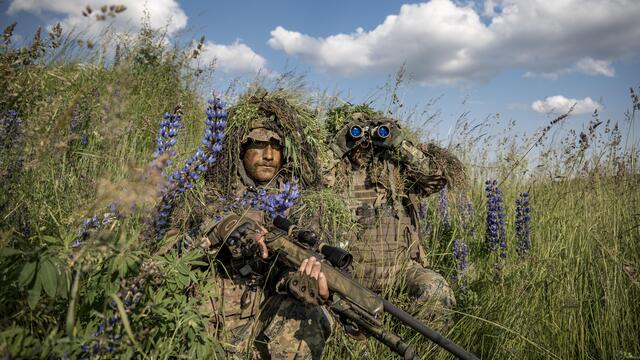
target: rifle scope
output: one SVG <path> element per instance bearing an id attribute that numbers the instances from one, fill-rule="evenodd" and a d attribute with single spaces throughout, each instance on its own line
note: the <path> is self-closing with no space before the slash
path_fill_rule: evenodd
<path id="1" fill-rule="evenodd" d="M 303 244 L 307 245 L 313 248 L 317 248 L 320 253 L 324 256 L 324 258 L 334 266 L 342 270 L 347 270 L 350 265 L 351 265 L 353 258 L 351 254 L 345 250 L 340 248 L 324 244 L 319 244 L 320 240 L 315 232 L 305 229 L 300 229 L 296 232 L 296 240 Z M 288 220 L 282 217 L 276 217 L 273 222 L 276 227 L 284 231 L 288 232 L 293 224 Z"/>

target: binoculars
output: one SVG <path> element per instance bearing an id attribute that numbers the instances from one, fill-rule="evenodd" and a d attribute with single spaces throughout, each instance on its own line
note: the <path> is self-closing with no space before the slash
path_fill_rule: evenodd
<path id="1" fill-rule="evenodd" d="M 388 138 L 391 133 L 391 129 L 389 125 L 385 124 L 381 124 L 374 127 L 367 126 L 363 127 L 359 125 L 352 125 L 349 130 L 350 137 L 356 140 L 368 135 L 372 139 L 384 140 Z"/>

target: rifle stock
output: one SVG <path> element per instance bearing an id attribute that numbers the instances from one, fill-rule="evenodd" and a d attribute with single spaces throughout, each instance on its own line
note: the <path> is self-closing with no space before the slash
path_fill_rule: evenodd
<path id="1" fill-rule="evenodd" d="M 330 307 L 334 311 L 347 318 L 358 328 L 379 340 L 405 359 L 420 359 L 412 347 L 404 342 L 399 336 L 385 331 L 382 322 L 383 312 L 387 312 L 408 326 L 412 328 L 460 359 L 471 360 L 478 360 L 475 356 L 441 335 L 367 288 L 366 288 L 346 274 L 322 260 L 321 267 L 325 275 L 329 288 L 333 292 L 334 300 Z M 269 233 L 266 240 L 267 246 L 279 259 L 292 267 L 297 269 L 304 260 L 312 256 L 322 259 L 322 255 L 307 246 L 296 241 L 289 236 L 285 229 L 280 228 Z"/>

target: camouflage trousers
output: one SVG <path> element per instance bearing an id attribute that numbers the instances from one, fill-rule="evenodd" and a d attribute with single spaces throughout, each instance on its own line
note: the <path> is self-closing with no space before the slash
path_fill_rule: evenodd
<path id="1" fill-rule="evenodd" d="M 247 300 L 250 296 L 237 296 L 242 286 L 233 287 L 223 287 L 222 291 L 226 296 L 224 312 L 214 308 L 220 301 L 213 301 L 203 306 L 203 315 L 209 316 L 211 333 L 218 338 L 225 352 L 227 358 L 238 359 L 321 359 L 324 351 L 325 344 L 333 332 L 334 320 L 324 307 L 304 304 L 288 295 L 275 294 L 262 302 L 261 292 L 253 292 L 253 299 Z M 247 303 L 252 300 L 256 305 L 255 311 L 238 311 L 239 307 L 243 301 Z M 228 278 L 223 282 L 230 282 Z M 247 305 L 242 308 L 247 309 Z"/>
<path id="2" fill-rule="evenodd" d="M 411 311 L 420 321 L 427 322 L 441 330 L 445 330 L 452 325 L 451 320 L 447 310 L 453 308 L 456 304 L 456 300 L 453 291 L 443 276 L 436 272 L 426 268 L 414 261 L 410 261 L 406 270 L 405 285 L 409 296 L 413 301 L 414 307 Z"/>

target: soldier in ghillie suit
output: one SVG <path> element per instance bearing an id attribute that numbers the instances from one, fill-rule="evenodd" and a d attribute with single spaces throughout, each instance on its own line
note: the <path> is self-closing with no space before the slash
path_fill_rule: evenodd
<path id="1" fill-rule="evenodd" d="M 413 144 L 395 119 L 387 118 L 363 104 L 356 107 L 346 106 L 329 111 L 328 127 L 333 135 L 329 145 L 335 157 L 325 173 L 325 184 L 339 192 L 347 202 L 358 230 L 345 233 L 341 240 L 354 257 L 354 277 L 364 285 L 380 293 L 389 287 L 398 288 L 403 287 L 416 306 L 413 310 L 419 319 L 446 326 L 448 322 L 445 309 L 453 307 L 456 302 L 453 292 L 444 278 L 439 274 L 426 268 L 425 255 L 419 236 L 419 220 L 418 209 L 419 199 L 437 192 L 449 183 L 458 182 L 464 172 L 460 162 L 446 151 L 433 144 Z"/>
<path id="2" fill-rule="evenodd" d="M 315 304 L 323 303 L 330 295 L 318 261 L 310 258 L 299 270 L 301 275 L 313 278 L 317 287 L 316 298 L 308 303 L 301 302 L 289 294 L 289 285 L 286 281 L 296 271 L 275 266 L 263 241 L 275 216 L 285 216 L 298 194 L 298 187 L 318 185 L 320 179 L 319 166 L 315 165 L 316 151 L 307 137 L 300 135 L 312 131 L 315 124 L 312 113 L 303 106 L 295 106 L 281 95 L 258 91 L 240 99 L 239 104 L 230 109 L 225 143 L 217 165 L 205 175 L 205 191 L 200 198 L 192 199 L 175 225 L 191 233 L 191 241 L 209 252 L 213 265 L 210 287 L 200 291 L 203 314 L 209 317 L 212 331 L 220 340 L 228 356 L 236 358 L 321 359 L 326 339 L 331 335 L 333 321 L 325 309 Z"/>

